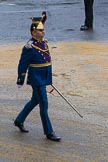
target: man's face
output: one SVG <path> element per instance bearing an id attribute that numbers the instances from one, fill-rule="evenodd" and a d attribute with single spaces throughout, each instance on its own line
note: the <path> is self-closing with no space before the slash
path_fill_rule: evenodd
<path id="1" fill-rule="evenodd" d="M 44 29 L 36 29 L 36 30 L 32 32 L 33 37 L 35 37 L 37 39 L 42 40 L 45 34 Z"/>

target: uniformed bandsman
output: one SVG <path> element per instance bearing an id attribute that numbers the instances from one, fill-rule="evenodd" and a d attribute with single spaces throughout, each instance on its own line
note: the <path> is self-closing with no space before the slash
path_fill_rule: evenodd
<path id="1" fill-rule="evenodd" d="M 54 131 L 48 114 L 48 100 L 47 96 L 46 87 L 48 85 L 52 85 L 52 67 L 51 58 L 48 46 L 48 42 L 44 38 L 45 33 L 44 32 L 44 24 L 47 18 L 46 13 L 47 12 L 43 12 L 41 17 L 33 17 L 32 19 L 32 23 L 30 29 L 31 34 L 32 38 L 28 41 L 24 47 L 23 47 L 21 56 L 19 61 L 18 68 L 18 73 L 17 84 L 19 89 L 24 83 L 25 77 L 27 72 L 27 84 L 31 85 L 32 89 L 32 95 L 31 100 L 27 103 L 26 104 L 20 113 L 19 113 L 14 122 L 14 125 L 18 127 L 21 132 L 23 132 L 27 133 L 29 131 L 25 129 L 24 124 L 25 119 L 34 108 L 36 106 L 39 104 L 40 111 L 40 115 L 43 127 L 44 133 L 46 135 L 47 139 L 49 139 L 53 141 L 60 141 L 62 137 L 57 136 Z"/>

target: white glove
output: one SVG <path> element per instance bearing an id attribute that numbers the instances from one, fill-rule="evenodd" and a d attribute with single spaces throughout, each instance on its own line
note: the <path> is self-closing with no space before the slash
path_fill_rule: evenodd
<path id="1" fill-rule="evenodd" d="M 20 88 L 24 85 L 17 85 L 18 88 Z"/>

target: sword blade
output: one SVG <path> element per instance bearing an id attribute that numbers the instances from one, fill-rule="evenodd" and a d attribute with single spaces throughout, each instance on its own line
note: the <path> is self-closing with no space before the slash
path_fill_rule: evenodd
<path id="1" fill-rule="evenodd" d="M 75 108 L 70 102 L 70 101 L 67 100 L 57 88 L 52 84 L 52 86 L 58 93 L 65 101 L 69 104 L 80 117 L 83 118 L 83 117 Z"/>

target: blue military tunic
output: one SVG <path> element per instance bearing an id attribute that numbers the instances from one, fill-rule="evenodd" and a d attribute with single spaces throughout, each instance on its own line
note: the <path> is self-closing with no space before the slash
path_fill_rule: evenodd
<path id="1" fill-rule="evenodd" d="M 27 84 L 34 86 L 49 85 L 53 84 L 52 83 L 52 71 L 51 58 L 48 46 L 46 40 L 39 41 L 34 38 L 31 38 L 24 47 L 23 47 L 21 56 L 19 61 L 18 68 L 18 75 L 17 84 L 22 85 L 24 84 L 24 82 L 27 70 L 28 70 L 27 77 Z"/>

